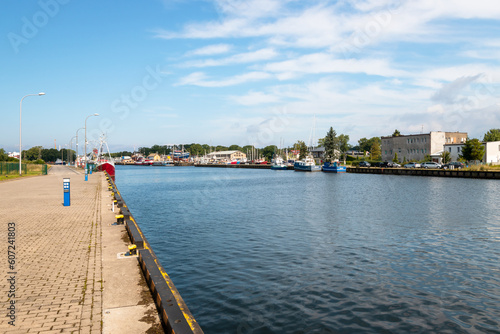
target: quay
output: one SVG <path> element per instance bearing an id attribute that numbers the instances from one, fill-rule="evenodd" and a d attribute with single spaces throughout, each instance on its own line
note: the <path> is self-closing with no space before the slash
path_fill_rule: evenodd
<path id="1" fill-rule="evenodd" d="M 375 174 L 392 175 L 423 176 L 446 177 L 464 178 L 487 179 L 500 179 L 500 171 L 484 171 L 462 170 L 449 170 L 435 169 L 413 168 L 390 168 L 368 167 L 347 167 L 345 172 L 350 173 Z M 235 164 L 231 165 L 221 164 L 195 164 L 194 167 L 237 168 L 270 169 L 272 168 L 270 164 L 265 165 L 249 164 Z M 288 166 L 287 170 L 294 170 L 294 166 Z"/>
<path id="2" fill-rule="evenodd" d="M 193 166 L 198 167 L 213 167 L 218 168 L 216 167 L 223 168 L 238 168 L 259 169 L 271 169 L 271 164 L 196 164 Z M 287 170 L 294 170 L 293 166 L 288 166 Z"/>
<path id="3" fill-rule="evenodd" d="M 440 177 L 466 178 L 483 179 L 500 179 L 500 171 L 481 171 L 463 170 L 459 169 L 455 170 L 432 169 L 418 168 L 390 168 L 368 167 L 347 167 L 347 173 L 379 174 L 388 175 L 398 175 L 417 176 Z"/>
<path id="4" fill-rule="evenodd" d="M 0 182 L 0 209 L 2 220 L 1 228 L 2 278 L 0 282 L 2 313 L 0 320 L 0 333 L 155 333 L 174 332 L 169 320 L 165 321 L 165 314 L 173 314 L 167 308 L 179 309 L 179 302 L 175 297 L 159 303 L 155 296 L 163 283 L 169 291 L 178 293 L 174 286 L 169 288 L 166 274 L 154 256 L 149 256 L 148 266 L 142 265 L 137 256 L 124 256 L 131 245 L 127 225 L 116 225 L 116 209 L 112 212 L 113 203 L 111 185 L 103 173 L 93 173 L 86 182 L 82 171 L 67 166 L 52 166 L 47 175 Z M 175 333 L 203 333 L 193 319 L 179 319 L 190 314 L 188 309 L 172 316 L 177 325 L 188 325 L 189 331 L 180 330 Z M 63 178 L 70 178 L 71 206 L 63 206 Z M 145 268 L 152 274 L 147 277 L 143 274 Z"/>

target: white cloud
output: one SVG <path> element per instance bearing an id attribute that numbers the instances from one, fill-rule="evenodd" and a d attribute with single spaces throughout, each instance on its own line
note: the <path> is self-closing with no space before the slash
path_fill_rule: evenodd
<path id="1" fill-rule="evenodd" d="M 279 55 L 276 51 L 270 48 L 266 48 L 255 51 L 244 53 L 237 54 L 229 57 L 217 59 L 205 59 L 205 60 L 186 62 L 180 66 L 187 67 L 206 67 L 223 66 L 235 64 L 240 64 L 251 63 L 274 58 Z"/>
<path id="2" fill-rule="evenodd" d="M 365 73 L 369 75 L 391 76 L 409 76 L 408 72 L 392 68 L 389 61 L 381 59 L 337 59 L 330 54 L 324 53 L 314 53 L 305 55 L 289 60 L 267 64 L 263 66 L 263 70 L 271 72 L 286 73 L 305 73 L 309 74 L 344 73 Z"/>
<path id="3" fill-rule="evenodd" d="M 485 0 L 432 0 L 412 1 L 390 0 L 350 0 L 341 2 L 325 0 L 296 1 L 262 0 L 215 0 L 220 15 L 219 19 L 189 24 L 178 31 L 157 33 L 162 38 L 234 40 L 234 48 L 256 50 L 227 56 L 210 57 L 227 52 L 198 54 L 207 57 L 181 65 L 202 68 L 241 64 L 243 74 L 225 77 L 213 67 L 209 77 L 204 72 L 195 72 L 179 80 L 179 85 L 193 85 L 203 87 L 225 87 L 269 79 L 263 92 L 260 87 L 238 96 L 231 92 L 228 99 L 238 104 L 257 109 L 261 105 L 278 103 L 288 108 L 290 114 L 303 117 L 314 113 L 345 128 L 355 126 L 352 132 L 379 135 L 378 131 L 385 133 L 388 122 L 402 123 L 401 130 L 413 131 L 424 123 L 427 130 L 453 125 L 446 119 L 460 112 L 455 100 L 472 99 L 479 93 L 469 88 L 460 90 L 456 86 L 458 78 L 479 76 L 472 82 L 487 92 L 474 106 L 474 110 L 485 110 L 500 93 L 499 40 L 493 36 L 495 20 L 500 19 L 500 8 Z M 467 122 L 479 124 L 482 120 L 462 117 Z M 288 81 L 289 85 L 278 85 L 275 80 Z M 300 128 L 300 120 L 290 126 Z"/>
<path id="4" fill-rule="evenodd" d="M 250 72 L 240 75 L 229 77 L 222 80 L 206 80 L 207 76 L 202 72 L 195 72 L 181 79 L 177 85 L 191 85 L 203 87 L 224 87 L 238 85 L 244 83 L 253 81 L 257 81 L 271 78 L 270 74 L 263 72 Z"/>
<path id="5" fill-rule="evenodd" d="M 215 45 L 210 45 L 188 52 L 187 55 L 192 56 L 199 56 L 214 55 L 226 53 L 230 51 L 231 49 L 231 45 L 225 44 L 213 44 Z"/>

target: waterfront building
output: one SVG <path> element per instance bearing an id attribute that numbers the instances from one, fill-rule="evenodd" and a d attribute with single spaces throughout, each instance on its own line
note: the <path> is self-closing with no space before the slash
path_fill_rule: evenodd
<path id="1" fill-rule="evenodd" d="M 234 150 L 230 151 L 220 151 L 214 152 L 207 154 L 207 156 L 210 160 L 219 161 L 229 161 L 227 162 L 234 161 L 246 161 L 246 154 L 240 151 Z"/>
<path id="2" fill-rule="evenodd" d="M 325 161 L 325 147 L 323 146 L 319 146 L 321 147 L 314 148 L 310 150 L 310 152 L 317 163 L 321 163 Z M 340 157 L 340 151 L 336 150 L 334 150 L 334 152 L 337 158 L 334 160 L 338 160 Z"/>
<path id="3" fill-rule="evenodd" d="M 482 162 L 494 164 L 500 164 L 500 141 L 495 141 L 493 142 L 483 142 L 482 144 L 485 149 L 485 153 L 483 157 Z M 451 161 L 458 161 L 462 152 L 465 143 L 449 144 L 444 144 L 444 150 L 450 152 Z"/>
<path id="4" fill-rule="evenodd" d="M 162 160 L 160 155 L 157 153 L 153 153 L 147 156 L 148 161 L 149 160 L 156 161 L 160 161 Z"/>
<path id="5" fill-rule="evenodd" d="M 434 131 L 422 134 L 406 135 L 381 137 L 382 145 L 381 143 L 382 159 L 384 161 L 392 161 L 396 153 L 400 162 L 405 161 L 419 161 L 424 159 L 427 155 L 431 156 L 432 161 L 439 162 L 445 144 L 458 144 L 465 143 L 467 136 L 467 132 L 451 132 Z"/>

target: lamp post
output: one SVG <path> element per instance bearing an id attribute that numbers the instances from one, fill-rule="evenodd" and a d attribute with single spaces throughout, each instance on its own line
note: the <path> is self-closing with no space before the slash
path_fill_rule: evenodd
<path id="1" fill-rule="evenodd" d="M 70 149 L 71 152 L 72 149 L 72 142 L 74 138 L 75 140 L 76 136 L 73 136 L 70 140 L 69 145 Z M 71 165 L 71 159 L 69 155 L 68 156 L 69 165 Z M 68 153 L 72 155 L 72 153 L 70 153 L 72 152 Z"/>
<path id="2" fill-rule="evenodd" d="M 46 94 L 42 92 L 41 92 L 37 94 L 30 94 L 26 95 L 21 99 L 20 104 L 20 126 L 19 130 L 20 134 L 19 143 L 19 174 L 21 177 L 22 173 L 22 148 L 22 103 L 24 99 L 25 98 L 29 96 L 41 96 Z"/>
<path id="3" fill-rule="evenodd" d="M 87 170 L 87 157 L 86 153 L 87 153 L 86 149 L 87 145 L 86 128 L 86 123 L 88 118 L 94 116 L 99 116 L 98 112 L 88 116 L 87 117 L 85 120 L 85 128 L 84 126 L 85 132 L 85 156 L 84 154 L 85 162 L 85 170 Z"/>
<path id="4" fill-rule="evenodd" d="M 78 134 L 79 130 L 84 129 L 84 127 L 80 128 L 76 131 L 76 155 L 78 160 L 79 149 L 78 151 L 78 142 L 79 142 L 78 138 Z M 76 163 L 75 166 L 76 168 Z"/>

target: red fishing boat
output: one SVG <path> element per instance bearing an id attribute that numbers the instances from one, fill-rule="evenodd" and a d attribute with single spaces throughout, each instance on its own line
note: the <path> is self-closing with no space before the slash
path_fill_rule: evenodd
<path id="1" fill-rule="evenodd" d="M 114 181 L 115 179 L 115 166 L 114 159 L 111 157 L 107 143 L 104 139 L 103 136 L 101 139 L 100 146 L 99 150 L 97 154 L 96 165 L 97 170 L 100 171 L 106 171 Z M 106 147 L 107 151 L 107 156 L 104 150 L 104 146 Z"/>

